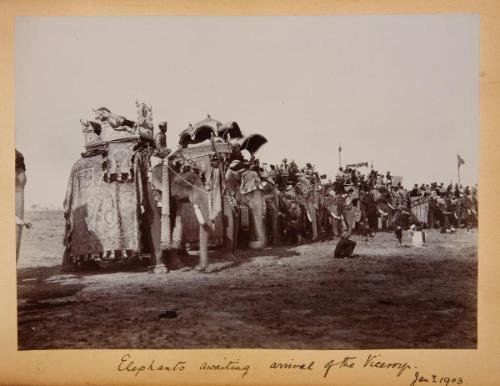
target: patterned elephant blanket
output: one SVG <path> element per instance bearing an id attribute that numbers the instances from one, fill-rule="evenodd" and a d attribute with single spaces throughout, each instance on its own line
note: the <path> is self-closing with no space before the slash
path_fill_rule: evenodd
<path id="1" fill-rule="evenodd" d="M 136 157 L 134 167 L 134 178 L 121 182 L 117 181 L 106 182 L 103 167 L 103 158 L 100 154 L 87 158 L 83 158 L 76 162 L 72 169 L 69 180 L 64 204 L 66 223 L 65 241 L 66 251 L 66 257 L 70 257 L 72 262 L 95 257 L 110 252 L 118 251 L 139 252 L 141 248 L 140 241 L 141 237 L 140 228 L 140 210 L 143 198 L 142 176 L 138 161 L 140 157 Z"/>

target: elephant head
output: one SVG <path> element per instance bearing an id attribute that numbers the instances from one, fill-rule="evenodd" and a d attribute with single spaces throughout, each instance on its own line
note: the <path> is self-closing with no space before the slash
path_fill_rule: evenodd
<path id="1" fill-rule="evenodd" d="M 305 209 L 304 201 L 297 194 L 296 190 L 291 186 L 285 191 L 280 193 L 280 211 L 283 211 L 285 215 L 285 226 L 284 233 L 289 240 L 301 243 L 304 232 L 304 226 L 307 216 Z"/>
<path id="2" fill-rule="evenodd" d="M 170 192 L 172 199 L 179 203 L 188 202 L 192 204 L 196 208 L 200 208 L 197 212 L 197 218 L 200 223 L 204 225 L 209 223 L 209 213 L 207 192 L 203 183 L 200 175 L 192 171 L 174 175 L 171 182 Z"/>
<path id="3" fill-rule="evenodd" d="M 179 173 L 175 172 L 171 179 L 170 188 L 170 195 L 174 204 L 174 211 L 175 218 L 172 239 L 174 246 L 180 246 L 182 235 L 182 226 L 181 209 L 182 205 L 189 204 L 193 206 L 194 212 L 199 225 L 199 247 L 200 261 L 198 267 L 201 270 L 205 269 L 208 264 L 208 245 L 209 237 L 214 218 L 214 209 L 210 204 L 211 197 L 205 186 L 200 175 L 193 171 Z M 175 254 L 175 247 L 170 251 Z"/>
<path id="4" fill-rule="evenodd" d="M 346 228 L 345 213 L 345 209 L 348 204 L 346 196 L 339 194 L 334 195 L 336 196 L 329 195 L 325 200 L 325 204 L 326 210 L 331 220 L 332 224 L 333 232 L 335 236 L 339 236 Z"/>
<path id="5" fill-rule="evenodd" d="M 261 179 L 256 171 L 245 169 L 236 170 L 228 169 L 225 176 L 225 184 L 227 191 L 235 197 L 235 200 L 241 204 L 247 205 L 251 216 L 253 225 L 254 239 L 249 242 L 249 247 L 253 249 L 261 249 L 265 247 L 266 243 L 265 218 L 266 208 L 264 194 L 261 188 Z"/>

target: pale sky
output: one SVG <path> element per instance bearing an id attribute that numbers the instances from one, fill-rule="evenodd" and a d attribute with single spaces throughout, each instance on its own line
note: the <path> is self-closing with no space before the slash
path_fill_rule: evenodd
<path id="1" fill-rule="evenodd" d="M 84 141 L 79 120 L 93 117 L 92 108 L 106 106 L 116 113 L 136 121 L 135 99 L 151 104 L 156 125 L 165 119 L 169 122 L 168 143 L 174 149 L 180 130 L 210 115 L 223 122 L 237 121 L 245 134 L 262 133 L 269 141 L 257 155 L 262 162 L 277 163 L 285 157 L 302 165 L 310 161 L 321 172 L 333 176 L 338 167 L 338 143 L 342 142 L 342 163 L 373 161 L 375 169 L 404 177 L 403 184 L 457 181 L 457 152 L 467 163 L 461 167 L 462 184 L 478 183 L 479 165 L 479 15 L 430 15 L 277 17 L 16 17 L 16 146 L 25 156 L 27 168 L 26 204 L 61 207 L 71 167 L 83 151 Z"/>

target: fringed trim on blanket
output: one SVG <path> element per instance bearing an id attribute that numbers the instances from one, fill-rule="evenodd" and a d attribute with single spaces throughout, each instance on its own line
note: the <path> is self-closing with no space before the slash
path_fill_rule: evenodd
<path id="1" fill-rule="evenodd" d="M 93 261 L 98 263 L 101 262 L 122 262 L 139 259 L 144 260 L 151 258 L 146 254 L 142 254 L 138 251 L 126 250 L 122 251 L 116 250 L 118 251 L 109 251 L 89 254 L 85 254 L 76 256 L 70 256 L 70 263 L 77 265 L 79 265 L 82 263 Z"/>

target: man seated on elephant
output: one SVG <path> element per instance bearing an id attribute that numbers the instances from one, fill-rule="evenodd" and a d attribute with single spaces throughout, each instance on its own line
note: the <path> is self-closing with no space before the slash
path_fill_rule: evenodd
<path id="1" fill-rule="evenodd" d="M 244 159 L 243 155 L 241 151 L 241 145 L 237 143 L 232 147 L 231 152 L 228 156 L 227 161 L 228 164 L 230 164 L 234 161 L 244 161 Z"/>
<path id="2" fill-rule="evenodd" d="M 161 158 L 165 158 L 170 152 L 170 151 L 167 147 L 167 140 L 166 136 L 167 128 L 167 123 L 166 121 L 159 123 L 159 130 L 160 130 L 155 136 L 155 148 L 153 154 L 153 155 L 158 157 Z"/>
<path id="3" fill-rule="evenodd" d="M 295 162 L 293 161 L 292 161 L 288 170 L 288 184 L 290 184 L 294 185 L 298 183 L 298 175 L 299 171 L 297 166 Z"/>

